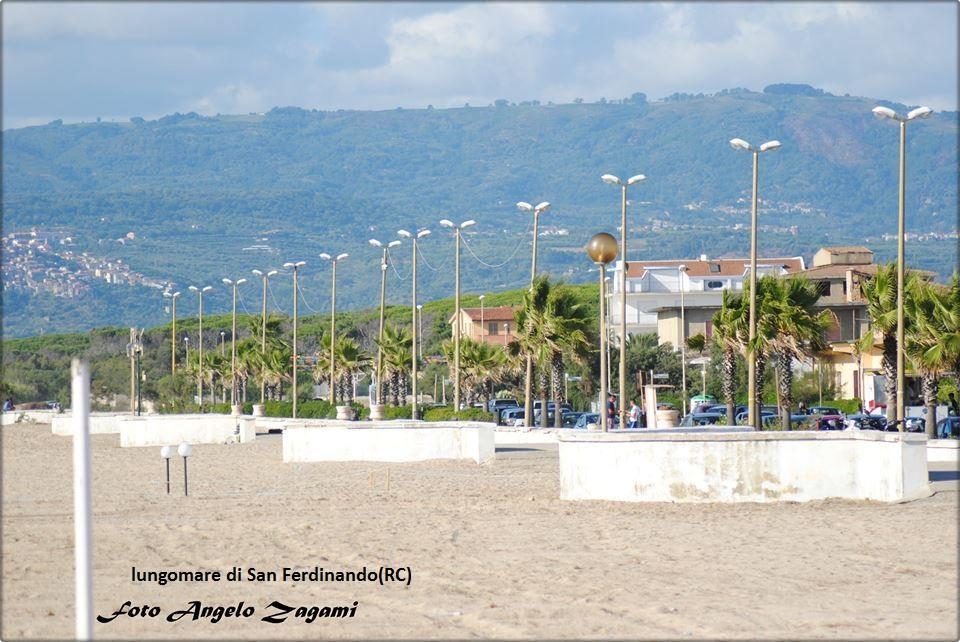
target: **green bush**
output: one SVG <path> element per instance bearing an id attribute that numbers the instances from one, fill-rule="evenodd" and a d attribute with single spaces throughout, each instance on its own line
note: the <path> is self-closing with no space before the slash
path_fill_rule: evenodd
<path id="1" fill-rule="evenodd" d="M 444 407 L 428 408 L 423 413 L 423 420 L 428 421 L 452 421 L 456 420 L 467 421 L 473 421 L 494 422 L 493 413 L 489 413 L 480 408 L 470 408 L 462 410 L 458 413 L 453 407 Z"/>
<path id="2" fill-rule="evenodd" d="M 837 400 L 824 400 L 823 404 L 809 404 L 812 405 L 820 405 L 838 408 L 844 415 L 854 414 L 860 411 L 860 400 L 856 399 L 841 399 Z"/>

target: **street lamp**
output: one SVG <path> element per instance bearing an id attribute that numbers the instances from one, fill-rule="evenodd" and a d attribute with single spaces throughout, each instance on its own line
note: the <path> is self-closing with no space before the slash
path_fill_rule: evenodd
<path id="1" fill-rule="evenodd" d="M 686 281 L 685 277 L 688 267 L 684 264 L 678 265 L 678 282 L 680 293 L 680 339 L 682 370 L 682 392 L 683 408 L 682 413 L 685 417 L 688 411 L 688 399 L 686 372 L 686 339 L 685 306 L 684 296 Z"/>
<path id="2" fill-rule="evenodd" d="M 550 202 L 542 202 L 535 206 L 523 201 L 517 203 L 518 210 L 526 212 L 533 212 L 534 216 L 531 273 L 530 288 L 532 292 L 534 281 L 536 276 L 537 262 L 538 227 L 539 215 L 549 209 Z M 525 405 L 524 420 L 525 427 L 531 427 L 533 418 L 531 410 L 533 402 L 532 398 L 533 362 L 533 354 L 527 354 L 526 361 L 524 400 Z"/>
<path id="3" fill-rule="evenodd" d="M 305 265 L 305 261 L 299 261 L 295 262 L 287 262 L 283 264 L 283 269 L 292 270 L 293 282 L 293 336 L 292 359 L 292 417 L 297 418 L 297 384 L 298 356 L 297 352 L 298 348 L 297 340 L 298 320 L 298 301 L 299 297 L 298 274 L 299 269 Z"/>
<path id="4" fill-rule="evenodd" d="M 130 328 L 130 341 L 126 347 L 127 356 L 131 359 L 131 412 L 138 416 L 141 414 L 142 405 L 141 402 L 141 357 L 143 353 L 143 345 L 142 341 L 143 331 L 135 328 Z"/>
<path id="5" fill-rule="evenodd" d="M 423 305 L 418 303 L 416 307 L 418 318 L 418 332 L 420 339 L 418 345 L 419 357 L 422 361 L 423 356 L 422 352 L 423 340 L 422 317 L 422 311 Z"/>
<path id="6" fill-rule="evenodd" d="M 481 329 L 480 336 L 483 337 L 484 323 L 484 303 L 485 295 L 479 295 L 480 307 L 480 313 Z"/>
<path id="7" fill-rule="evenodd" d="M 619 285 L 620 295 L 619 388 L 620 393 L 619 408 L 620 425 L 625 427 L 627 414 L 626 373 L 626 343 L 627 339 L 626 326 L 626 296 L 627 246 L 627 187 L 646 180 L 645 175 L 639 174 L 631 177 L 625 181 L 611 174 L 605 174 L 600 179 L 607 184 L 619 186 L 621 190 L 621 236 L 620 247 L 621 265 Z"/>
<path id="8" fill-rule="evenodd" d="M 412 301 L 411 305 L 412 315 L 412 345 L 411 349 L 412 375 L 411 392 L 412 396 L 411 419 L 417 419 L 418 354 L 417 349 L 418 336 L 417 327 L 417 251 L 417 241 L 427 236 L 431 233 L 429 229 L 423 229 L 414 234 L 405 230 L 399 230 L 397 234 L 412 241 Z"/>
<path id="9" fill-rule="evenodd" d="M 599 267 L 600 285 L 600 373 L 600 400 L 599 413 L 601 430 L 605 432 L 608 430 L 608 423 L 606 403 L 607 391 L 606 372 L 607 366 L 606 347 L 606 304 L 605 289 L 606 265 L 616 258 L 618 251 L 616 239 L 608 233 L 598 233 L 591 238 L 586 247 L 588 257 Z"/>
<path id="10" fill-rule="evenodd" d="M 732 148 L 751 152 L 753 160 L 751 214 L 751 234 L 749 323 L 749 338 L 747 348 L 748 376 L 748 424 L 758 430 L 762 428 L 757 405 L 758 388 L 756 378 L 756 357 L 754 345 L 756 337 L 756 300 L 757 224 L 758 186 L 758 161 L 760 153 L 774 150 L 780 147 L 781 143 L 776 140 L 769 141 L 757 147 L 739 138 L 735 138 L 729 141 Z"/>
<path id="11" fill-rule="evenodd" d="M 385 244 L 375 239 L 370 239 L 369 244 L 378 248 L 382 248 L 382 256 L 380 265 L 381 273 L 378 345 L 376 368 L 376 404 L 383 404 L 382 396 L 383 388 L 382 382 L 383 374 L 382 364 L 383 358 L 383 350 L 382 345 L 385 322 L 385 308 L 386 278 L 388 266 L 388 255 L 391 248 L 399 246 L 401 243 L 398 239 Z"/>
<path id="12" fill-rule="evenodd" d="M 252 273 L 262 279 L 262 316 L 261 339 L 261 356 L 260 391 L 260 403 L 261 408 L 265 402 L 265 371 L 266 335 L 267 307 L 266 309 L 267 284 L 269 277 L 278 274 L 278 270 L 270 270 L 265 273 L 258 269 L 253 269 Z"/>
<path id="13" fill-rule="evenodd" d="M 899 187 L 898 210 L 898 246 L 897 269 L 897 330 L 896 334 L 897 350 L 897 361 L 896 365 L 897 379 L 895 416 L 900 432 L 904 430 L 905 405 L 904 328 L 905 233 L 905 162 L 906 124 L 910 121 L 929 117 L 934 111 L 928 107 L 919 107 L 902 116 L 890 108 L 878 106 L 871 111 L 879 118 L 887 118 L 899 123 L 900 132 L 899 149 Z M 933 422 L 936 417 L 927 419 Z"/>
<path id="14" fill-rule="evenodd" d="M 170 292 L 164 292 L 164 297 L 170 298 L 172 302 L 172 318 L 171 341 L 171 375 L 175 375 L 176 365 L 176 352 L 177 348 L 176 329 L 176 299 L 181 296 L 181 292 L 178 291 L 171 294 Z"/>
<path id="15" fill-rule="evenodd" d="M 460 315 L 461 311 L 460 304 L 460 248 L 462 231 L 468 227 L 475 225 L 476 221 L 468 220 L 458 225 L 447 219 L 441 219 L 440 225 L 454 230 L 455 234 L 455 317 L 454 340 L 455 361 L 454 366 L 454 404 L 456 413 L 460 412 L 460 383 L 461 379 L 460 368 L 461 320 Z"/>
<path id="16" fill-rule="evenodd" d="M 335 354 L 336 332 L 335 316 L 336 312 L 336 284 L 337 264 L 350 256 L 346 253 L 342 253 L 334 257 L 326 253 L 321 253 L 319 258 L 331 262 L 332 266 L 331 310 L 330 350 L 329 391 L 329 403 L 335 406 Z"/>
<path id="17" fill-rule="evenodd" d="M 203 294 L 212 289 L 212 286 L 203 286 L 202 288 L 192 285 L 188 289 L 198 294 L 198 314 L 199 318 L 198 339 L 198 403 L 201 413 L 203 409 L 203 338 L 202 330 L 203 308 Z"/>
<path id="18" fill-rule="evenodd" d="M 237 377 L 236 362 L 236 358 L 237 310 L 237 287 L 242 284 L 248 281 L 244 278 L 233 281 L 227 278 L 222 278 L 223 283 L 232 287 L 232 323 L 231 346 L 231 406 L 237 405 L 237 390 L 236 381 Z"/>

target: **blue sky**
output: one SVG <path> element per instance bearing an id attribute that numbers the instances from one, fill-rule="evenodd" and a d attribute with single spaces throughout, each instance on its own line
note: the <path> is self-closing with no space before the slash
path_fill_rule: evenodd
<path id="1" fill-rule="evenodd" d="M 173 112 L 244 113 L 289 105 L 322 109 L 388 109 L 398 107 L 485 105 L 498 98 L 562 102 L 624 97 L 640 90 L 653 99 L 677 92 L 706 93 L 739 86 L 757 90 L 774 82 L 803 82 L 840 94 L 846 93 L 957 110 L 957 2 L 871 3 L 399 3 L 52 3 L 3 1 L 3 128 L 65 120 L 152 118 Z"/>

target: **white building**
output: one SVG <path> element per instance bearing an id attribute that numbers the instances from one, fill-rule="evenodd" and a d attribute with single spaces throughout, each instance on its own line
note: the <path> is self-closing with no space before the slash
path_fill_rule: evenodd
<path id="1" fill-rule="evenodd" d="M 712 334 L 712 314 L 720 308 L 723 290 L 741 292 L 749 281 L 749 259 L 711 259 L 702 254 L 697 260 L 628 261 L 626 281 L 626 318 L 628 335 L 657 332 L 660 343 L 669 342 L 677 346 L 680 334 L 680 310 L 682 289 L 686 326 L 686 337 L 702 332 L 708 339 Z M 757 258 L 757 276 L 782 275 L 805 270 L 803 257 L 784 258 Z M 620 321 L 620 273 L 623 263 L 618 261 L 610 276 L 608 292 L 608 319 L 615 337 L 619 337 Z"/>

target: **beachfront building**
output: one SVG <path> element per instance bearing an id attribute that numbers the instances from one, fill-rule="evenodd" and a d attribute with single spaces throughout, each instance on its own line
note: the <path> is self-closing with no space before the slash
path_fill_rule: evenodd
<path id="1" fill-rule="evenodd" d="M 461 308 L 459 319 L 462 337 L 466 337 L 489 344 L 505 346 L 515 338 L 515 328 L 514 313 L 517 308 L 510 306 L 496 306 L 497 307 L 473 308 Z M 457 319 L 456 315 L 452 315 L 447 322 L 453 327 Z"/>

